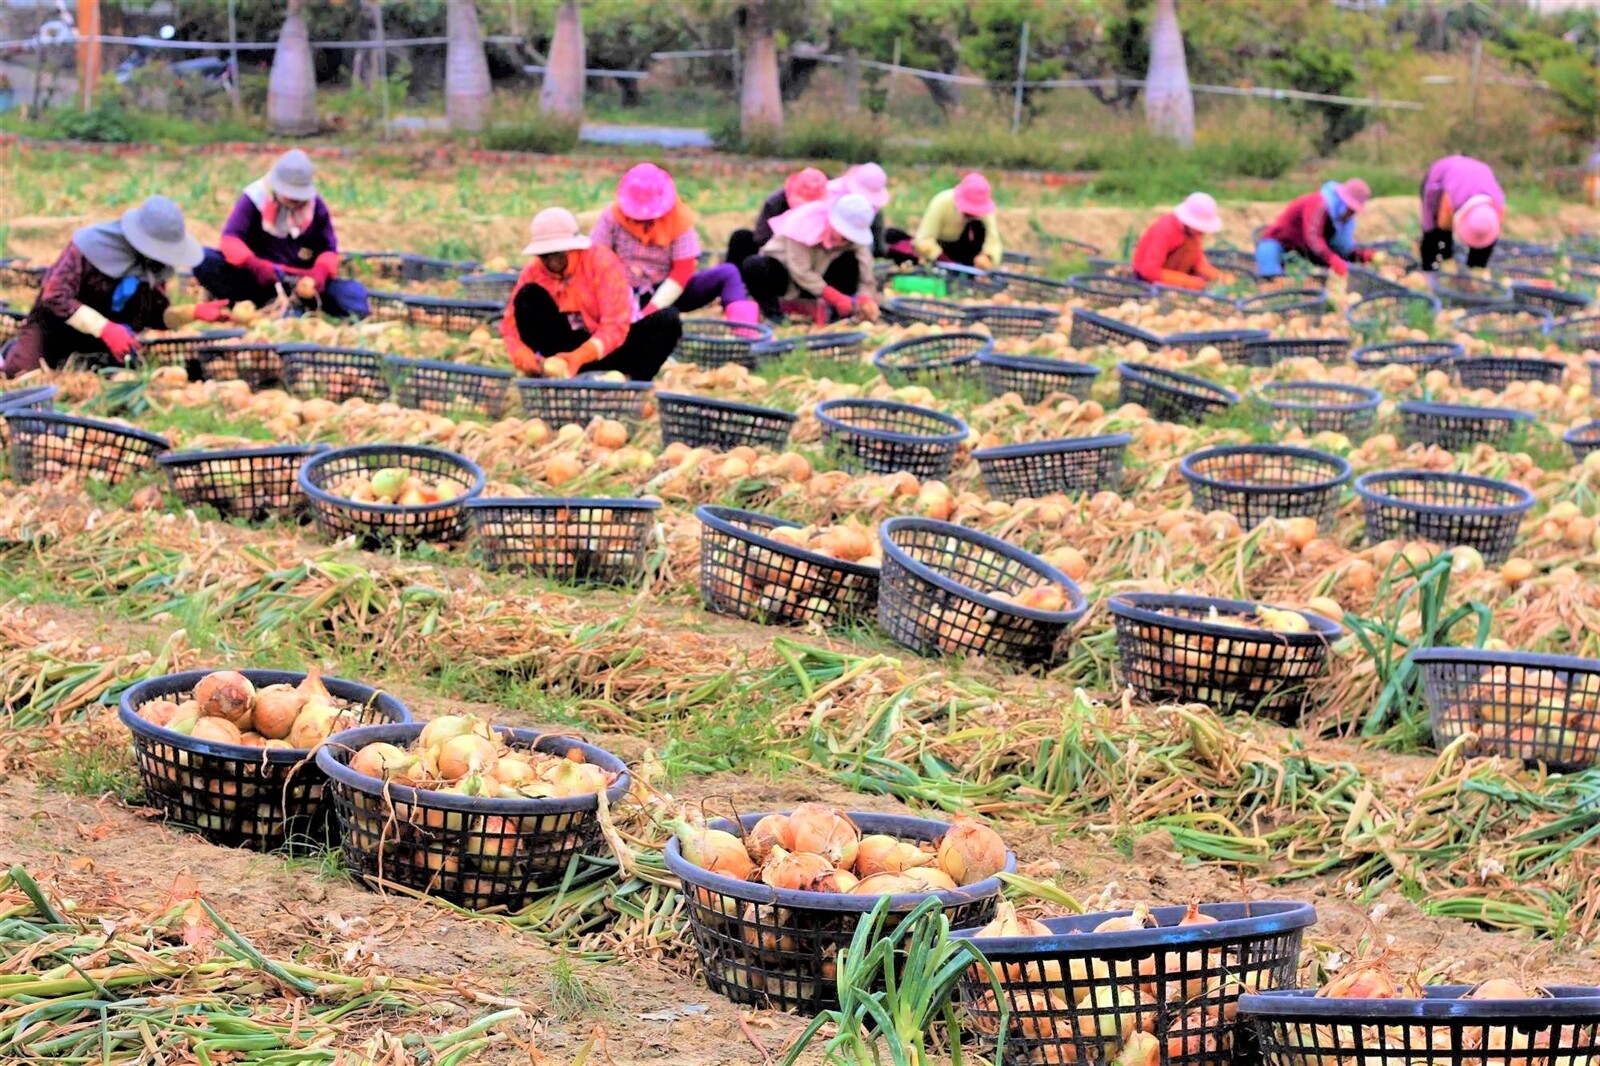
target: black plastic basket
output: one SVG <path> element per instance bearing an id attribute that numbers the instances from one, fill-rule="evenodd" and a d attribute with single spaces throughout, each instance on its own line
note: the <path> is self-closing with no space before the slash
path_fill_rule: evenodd
<path id="1" fill-rule="evenodd" d="M 1052 313 L 1059 314 L 1059 306 L 1078 294 L 1079 290 L 1065 281 L 1047 278 L 1024 273 L 996 270 L 990 275 L 1004 281 L 1004 291 L 1020 300 L 1031 301 L 1051 306 Z"/>
<path id="2" fill-rule="evenodd" d="M 1377 272 L 1367 268 L 1351 265 L 1348 271 L 1346 282 L 1348 291 L 1358 294 L 1365 298 L 1379 295 L 1404 294 L 1411 291 L 1404 286 L 1386 278 Z"/>
<path id="3" fill-rule="evenodd" d="M 1426 316 L 1430 323 L 1442 310 L 1439 300 L 1431 295 L 1402 289 L 1401 291 L 1381 292 L 1365 296 L 1346 311 L 1345 318 L 1355 329 L 1374 332 L 1405 325 L 1417 317 Z"/>
<path id="4" fill-rule="evenodd" d="M 568 424 L 586 426 L 596 417 L 635 423 L 643 421 L 652 390 L 651 382 L 619 381 L 603 381 L 591 376 L 580 375 L 571 379 L 517 378 L 515 382 L 525 417 L 542 419 L 552 427 Z"/>
<path id="5" fill-rule="evenodd" d="M 1158 907 L 1150 911 L 1157 926 L 1138 930 L 1094 933 L 1101 922 L 1133 913 L 1120 911 L 1044 919 L 1050 936 L 978 937 L 979 928 L 958 930 L 953 936 L 970 942 L 989 960 L 1004 991 L 1005 1003 L 998 1003 L 982 969 L 970 966 L 962 982 L 962 1006 L 978 1034 L 998 1034 L 1002 1005 L 1010 1011 L 1003 1066 L 1029 1066 L 1036 1063 L 1108 1064 L 1117 1059 L 1127 1033 L 1135 1029 L 1155 1035 L 1162 1063 L 1247 1063 L 1247 1048 L 1237 1047 L 1235 1008 L 1242 993 L 1294 984 L 1304 931 L 1317 920 L 1311 903 L 1283 901 L 1202 904 L 1199 911 L 1214 922 L 1180 926 L 1187 907 Z"/>
<path id="6" fill-rule="evenodd" d="M 57 480 L 69 473 L 101 478 L 113 484 L 153 466 L 157 455 L 170 449 L 170 444 L 164 437 L 123 424 L 33 408 L 5 410 L 4 415 L 8 430 L 11 477 L 18 481 Z"/>
<path id="7" fill-rule="evenodd" d="M 1064 393 L 1086 401 L 1101 370 L 1090 364 L 1074 362 L 1043 356 L 1015 356 L 989 352 L 980 355 L 977 361 L 980 381 L 988 395 L 998 396 L 1014 392 L 1027 404 L 1039 403 L 1052 393 Z"/>
<path id="8" fill-rule="evenodd" d="M 1067 575 L 1030 553 L 993 536 L 947 522 L 902 515 L 885 521 L 880 528 L 884 562 L 878 609 L 878 621 L 891 638 L 924 656 L 974 654 L 1032 665 L 1052 662 L 1061 652 L 1067 636 L 1086 611 L 1086 601 L 1077 586 Z M 994 594 L 1012 596 L 1043 583 L 1060 586 L 1068 597 L 1066 609 L 1051 611 L 1019 606 Z"/>
<path id="9" fill-rule="evenodd" d="M 709 988 L 733 1001 L 813 1014 L 838 1006 L 836 971 L 838 952 L 850 944 L 860 920 L 877 906 L 881 896 L 774 889 L 760 882 L 742 881 L 702 869 L 684 858 L 676 837 L 668 841 L 664 859 L 669 870 L 682 881 L 689 924 Z M 952 891 L 889 896 L 888 914 L 902 917 L 930 898 L 937 898 L 952 927 L 985 923 L 993 917 L 1003 884 L 997 876 Z M 934 842 L 950 829 L 943 821 L 851 811 L 848 815 L 863 835 L 881 834 L 916 843 Z M 738 824 L 719 818 L 708 823 L 708 828 L 736 833 L 752 828 L 765 814 L 742 815 Z M 1015 858 L 1008 852 L 1005 869 L 1015 870 Z"/>
<path id="10" fill-rule="evenodd" d="M 1515 303 L 1546 309 L 1554 316 L 1563 317 L 1579 314 L 1593 302 L 1591 297 L 1585 294 L 1557 289 L 1551 286 L 1526 282 L 1516 282 L 1511 286 L 1512 298 Z"/>
<path id="11" fill-rule="evenodd" d="M 1576 460 L 1581 463 L 1591 453 L 1600 449 L 1600 419 L 1575 426 L 1565 432 L 1562 439 L 1570 448 Z"/>
<path id="12" fill-rule="evenodd" d="M 1069 346 L 1079 349 L 1107 346 L 1120 346 L 1136 342 L 1143 343 L 1151 352 L 1159 349 L 1163 342 L 1162 338 L 1148 331 L 1115 320 L 1085 309 L 1073 309 Z"/>
<path id="13" fill-rule="evenodd" d="M 279 848 L 321 849 L 333 841 L 333 820 L 325 795 L 326 777 L 313 760 L 311 749 L 284 748 L 276 749 L 203 741 L 140 718 L 138 709 L 153 700 L 185 698 L 210 671 L 198 670 L 150 678 L 128 688 L 119 699 L 119 717 L 130 731 L 146 804 L 161 811 L 166 820 L 193 830 L 212 843 L 267 851 Z M 364 723 L 410 723 L 411 713 L 401 701 L 370 686 L 326 676 L 321 679 L 329 694 L 348 705 L 349 713 Z M 299 684 L 305 673 L 246 669 L 240 671 L 258 689 L 275 684 Z"/>
<path id="14" fill-rule="evenodd" d="M 354 251 L 340 253 L 341 262 L 350 263 L 353 272 L 393 281 L 401 279 L 402 266 L 405 257 L 403 253 L 384 251 Z"/>
<path id="15" fill-rule="evenodd" d="M 197 350 L 191 362 L 191 377 L 206 381 L 243 380 L 253 391 L 279 387 L 284 384 L 283 363 L 276 344 L 251 342 L 203 346 Z"/>
<path id="16" fill-rule="evenodd" d="M 8 412 L 39 411 L 53 411 L 60 387 L 53 385 L 40 385 L 0 392 L 0 449 L 9 449 L 10 440 L 8 426 L 5 416 Z"/>
<path id="17" fill-rule="evenodd" d="M 1365 435 L 1373 427 L 1382 396 L 1376 389 L 1326 382 L 1284 382 L 1263 384 L 1255 393 L 1274 413 L 1274 417 L 1308 434 L 1327 431 L 1344 434 L 1353 440 Z"/>
<path id="18" fill-rule="evenodd" d="M 1181 332 L 1168 335 L 1162 341 L 1162 346 L 1180 349 L 1194 354 L 1208 346 L 1217 348 L 1224 361 L 1237 364 L 1246 363 L 1248 355 L 1248 345 L 1270 339 L 1270 332 L 1266 330 L 1242 329 L 1238 330 L 1217 330 Z"/>
<path id="19" fill-rule="evenodd" d="M 483 273 L 463 274 L 457 278 L 464 299 L 479 301 L 491 301 L 497 303 L 502 309 L 509 303 L 519 277 L 516 272 Z"/>
<path id="20" fill-rule="evenodd" d="M 1000 260 L 1003 265 L 1008 263 L 1023 266 L 1030 266 L 1038 262 L 1038 256 L 1010 249 L 1004 249 Z"/>
<path id="21" fill-rule="evenodd" d="M 338 733 L 317 752 L 317 767 L 327 778 L 342 835 L 342 852 L 347 869 L 378 888 L 394 885 L 432 895 L 469 910 L 513 912 L 522 908 L 538 890 L 559 885 L 576 863 L 575 875 L 585 875 L 584 859 L 606 851 L 598 814 L 598 794 L 556 799 L 502 799 L 418 789 L 358 773 L 348 765 L 355 752 L 371 743 L 387 743 L 406 748 L 417 740 L 424 726 L 415 722 L 408 725 L 370 726 Z M 605 792 L 612 807 L 625 799 L 632 782 L 623 762 L 605 750 L 569 737 L 495 726 L 511 749 L 563 755 L 576 750 L 583 760 L 619 777 Z"/>
<path id="22" fill-rule="evenodd" d="M 975 305 L 969 308 L 968 324 L 985 326 L 993 336 L 1026 339 L 1036 338 L 1055 329 L 1059 323 L 1060 312 L 1052 308 L 1014 305 Z"/>
<path id="23" fill-rule="evenodd" d="M 1115 625 L 1122 673 L 1139 698 L 1151 702 L 1199 702 L 1225 712 L 1250 713 L 1293 725 L 1309 704 L 1308 683 L 1325 672 L 1328 646 L 1344 633 L 1338 624 L 1315 613 L 1299 612 L 1310 626 L 1309 632 L 1280 632 L 1244 625 L 1242 620 L 1256 616 L 1258 603 L 1196 595 L 1128 592 L 1114 594 L 1107 603 Z"/>
<path id="24" fill-rule="evenodd" d="M 16 336 L 27 316 L 28 313 L 8 308 L 0 308 L 0 345 Z"/>
<path id="25" fill-rule="evenodd" d="M 1470 987 L 1437 985 L 1423 989 L 1423 998 L 1362 999 L 1325 997 L 1310 988 L 1241 995 L 1237 1016 L 1266 1066 L 1332 1066 L 1336 1063 L 1360 1063 L 1367 1066 L 1581 1066 L 1600 1054 L 1600 987 L 1554 986 L 1546 989 L 1550 996 L 1510 1000 L 1463 1000 Z"/>
<path id="26" fill-rule="evenodd" d="M 1357 349 L 1352 358 L 1355 364 L 1365 369 L 1373 369 L 1390 365 L 1406 366 L 1422 371 L 1433 369 L 1447 370 L 1464 355 L 1464 348 L 1459 342 L 1433 341 L 1402 341 L 1371 344 Z"/>
<path id="27" fill-rule="evenodd" d="M 486 481 L 482 470 L 469 459 L 442 449 L 410 445 L 374 444 L 335 449 L 312 456 L 304 462 L 297 477 L 302 492 L 310 499 L 312 515 L 325 535 L 336 538 L 353 536 L 364 546 L 387 542 L 450 541 L 460 539 L 465 533 L 465 504 L 482 493 Z M 329 489 L 347 476 L 377 471 L 387 467 L 400 467 L 426 478 L 452 478 L 466 487 L 466 493 L 437 503 L 412 506 L 358 502 L 335 494 Z"/>
<path id="28" fill-rule="evenodd" d="M 1452 368 L 1463 387 L 1471 389 L 1487 389 L 1502 392 L 1512 381 L 1533 381 L 1551 384 L 1560 384 L 1567 367 L 1565 362 L 1555 359 L 1488 354 L 1467 356 L 1455 361 Z"/>
<path id="29" fill-rule="evenodd" d="M 860 366 L 868 338 L 866 332 L 856 331 L 843 332 L 833 331 L 820 331 L 796 337 L 776 338 L 754 346 L 753 353 L 758 363 L 763 360 L 780 358 L 797 351 L 803 354 L 808 363 L 820 364 L 824 367 L 831 365 L 848 368 Z"/>
<path id="30" fill-rule="evenodd" d="M 975 332 L 955 332 L 926 335 L 893 343 L 874 352 L 872 363 L 891 384 L 942 382 L 960 380 L 969 376 L 979 358 L 993 349 L 993 338 Z"/>
<path id="31" fill-rule="evenodd" d="M 1372 544 L 1391 539 L 1424 539 L 1446 547 L 1469 546 L 1478 550 L 1486 562 L 1499 564 L 1510 556 L 1521 520 L 1534 504 L 1534 495 L 1518 484 L 1470 475 L 1432 471 L 1392 470 L 1368 473 L 1357 478 L 1353 487 L 1362 500 L 1367 538 Z"/>
<path id="32" fill-rule="evenodd" d="M 23 260 L 15 258 L 0 259 L 0 288 L 11 289 L 26 289 L 37 290 L 41 288 L 43 279 L 50 268 L 48 265 L 32 265 Z"/>
<path id="33" fill-rule="evenodd" d="M 389 321 L 406 322 L 409 316 L 408 298 L 407 294 L 396 292 L 370 291 L 368 297 L 370 316 L 374 321 Z"/>
<path id="34" fill-rule="evenodd" d="M 787 411 L 687 394 L 661 392 L 656 395 L 663 442 L 681 442 L 692 447 L 709 447 L 724 451 L 743 445 L 783 450 L 798 416 Z"/>
<path id="35" fill-rule="evenodd" d="M 1501 344 L 1509 344 L 1543 346 L 1555 317 L 1543 306 L 1509 303 L 1478 308 L 1462 314 L 1453 325 L 1456 330 Z"/>
<path id="36" fill-rule="evenodd" d="M 478 264 L 470 261 L 456 261 L 422 256 L 403 252 L 400 256 L 400 279 L 409 282 L 420 282 L 443 280 L 478 270 Z"/>
<path id="37" fill-rule="evenodd" d="M 321 398 L 336 402 L 359 398 L 374 403 L 387 400 L 391 394 L 385 355 L 366 349 L 304 345 L 283 345 L 278 348 L 286 390 L 300 399 Z"/>
<path id="38" fill-rule="evenodd" d="M 944 278 L 949 294 L 966 297 L 983 297 L 995 295 L 1007 289 L 1007 282 L 1004 272 L 982 270 L 978 268 L 950 262 L 938 262 L 933 265 L 935 276 Z"/>
<path id="39" fill-rule="evenodd" d="M 968 306 L 948 300 L 923 297 L 898 297 L 888 301 L 883 308 L 886 319 L 891 322 L 903 324 L 919 324 L 945 326 L 963 326 L 969 321 Z"/>
<path id="40" fill-rule="evenodd" d="M 997 499 L 1039 498 L 1054 493 L 1091 493 L 1106 489 L 1117 491 L 1120 487 L 1126 448 L 1132 439 L 1128 433 L 1024 443 L 977 450 L 973 454 L 986 489 Z"/>
<path id="41" fill-rule="evenodd" d="M 402 406 L 454 417 L 478 417 L 497 419 L 502 418 L 510 405 L 513 371 L 434 360 L 413 360 L 390 356 L 386 361 L 393 383 L 395 398 Z"/>
<path id="42" fill-rule="evenodd" d="M 304 513 L 308 503 L 298 484 L 298 472 L 305 459 L 329 449 L 325 444 L 278 445 L 212 450 L 169 451 L 156 456 L 174 492 L 187 507 L 210 506 L 223 516 L 258 521 Z"/>
<path id="43" fill-rule="evenodd" d="M 1444 308 L 1472 309 L 1510 302 L 1512 296 L 1510 288 L 1498 280 L 1469 274 L 1450 272 L 1431 272 L 1426 276 L 1430 290 Z"/>
<path id="44" fill-rule="evenodd" d="M 1144 364 L 1121 362 L 1116 365 L 1120 380 L 1119 404 L 1135 403 L 1144 406 L 1150 417 L 1156 420 L 1190 424 L 1197 423 L 1214 414 L 1227 410 L 1239 402 L 1239 395 L 1232 390 L 1193 375 Z"/>
<path id="45" fill-rule="evenodd" d="M 1205 255 L 1208 262 L 1218 269 L 1239 275 L 1245 278 L 1255 278 L 1260 266 L 1254 252 L 1233 248 L 1206 249 Z"/>
<path id="46" fill-rule="evenodd" d="M 1600 660 L 1545 654 L 1464 648 L 1432 647 L 1415 650 L 1410 658 L 1420 669 L 1435 744 L 1441 750 L 1462 734 L 1476 734 L 1478 754 L 1509 756 L 1562 773 L 1580 771 L 1594 765 L 1600 755 Z"/>
<path id="47" fill-rule="evenodd" d="M 1330 309 L 1326 290 L 1311 288 L 1292 288 L 1275 290 L 1239 299 L 1236 305 L 1240 313 L 1247 315 L 1268 314 L 1319 317 Z"/>
<path id="48" fill-rule="evenodd" d="M 1223 445 L 1192 453 L 1184 458 L 1179 467 L 1190 488 L 1196 508 L 1203 511 L 1223 510 L 1233 515 L 1247 530 L 1270 518 L 1311 517 L 1324 529 L 1332 523 L 1343 489 L 1352 477 L 1350 464 L 1339 456 L 1300 447 L 1276 445 Z"/>
<path id="49" fill-rule="evenodd" d="M 1254 367 L 1270 367 L 1282 360 L 1293 358 L 1312 358 L 1326 364 L 1342 363 L 1350 356 L 1351 340 L 1346 337 L 1291 338 L 1269 337 L 1246 342 L 1244 346 L 1244 363 Z"/>
<path id="50" fill-rule="evenodd" d="M 859 399 L 839 399 L 821 402 L 814 408 L 822 430 L 822 442 L 846 469 L 876 473 L 910 472 L 921 479 L 944 478 L 950 474 L 957 451 L 969 433 L 966 424 L 953 416 L 925 408 L 883 400 Z"/>
<path id="51" fill-rule="evenodd" d="M 798 523 L 750 511 L 702 504 L 694 513 L 702 524 L 699 586 L 703 603 L 712 612 L 773 625 L 820 624 L 834 626 L 871 617 L 878 601 L 880 572 L 877 567 L 841 560 L 771 538 L 770 531 L 779 528 L 800 528 Z"/>
<path id="52" fill-rule="evenodd" d="M 467 517 L 483 560 L 490 569 L 515 571 L 566 584 L 634 584 L 645 574 L 650 540 L 661 503 L 655 499 L 479 497 L 466 502 Z"/>
<path id="53" fill-rule="evenodd" d="M 1102 274 L 1083 274 L 1071 276 L 1063 283 L 1068 291 L 1064 294 L 1066 298 L 1080 300 L 1092 307 L 1111 308 L 1130 300 L 1141 301 L 1152 299 L 1155 295 L 1152 287 L 1142 281 Z"/>
<path id="54" fill-rule="evenodd" d="M 454 333 L 469 333 L 481 326 L 497 321 L 505 311 L 505 303 L 491 300 L 474 300 L 408 295 L 406 299 L 408 324 L 414 327 Z"/>
<path id="55" fill-rule="evenodd" d="M 723 320 L 696 317 L 683 319 L 683 334 L 674 354 L 678 361 L 709 368 L 735 363 L 754 370 L 756 362 L 754 346 L 771 341 L 773 334 L 771 328 L 765 325 L 734 323 Z"/>
<path id="56" fill-rule="evenodd" d="M 1577 352 L 1589 349 L 1600 349 L 1600 314 L 1590 313 L 1555 319 L 1547 327 L 1546 338 L 1564 350 Z"/>
<path id="57" fill-rule="evenodd" d="M 1520 426 L 1531 425 L 1535 417 L 1533 413 L 1514 409 L 1447 404 L 1410 400 L 1396 405 L 1402 424 L 1402 437 L 1407 441 L 1436 445 L 1451 451 L 1465 450 L 1477 443 L 1504 444 Z"/>
<path id="58" fill-rule="evenodd" d="M 159 336 L 140 336 L 139 341 L 139 359 L 142 365 L 150 367 L 185 366 L 198 355 L 201 350 L 226 341 L 236 341 L 246 336 L 246 329 L 221 329 L 203 332 L 198 331 L 173 333 Z"/>

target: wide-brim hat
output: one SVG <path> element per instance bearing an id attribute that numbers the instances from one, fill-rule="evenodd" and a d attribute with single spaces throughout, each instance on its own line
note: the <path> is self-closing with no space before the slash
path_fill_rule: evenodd
<path id="1" fill-rule="evenodd" d="M 202 261 L 204 254 L 203 245 L 188 231 L 183 211 L 174 201 L 164 196 L 153 196 L 121 215 L 122 234 L 138 253 L 145 258 L 172 268 L 193 268 Z"/>
<path id="2" fill-rule="evenodd" d="M 954 190 L 954 204 L 962 214 L 973 217 L 981 217 L 993 214 L 997 211 L 990 184 L 981 174 L 969 173 L 961 179 Z"/>
<path id="3" fill-rule="evenodd" d="M 835 231 L 854 244 L 870 246 L 873 242 L 871 223 L 876 212 L 867 199 L 859 194 L 846 194 L 833 201 L 829 208 L 828 223 Z"/>
<path id="4" fill-rule="evenodd" d="M 617 195 L 618 204 L 628 218 L 640 221 L 654 221 L 667 215 L 679 200 L 673 179 L 666 171 L 652 163 L 645 162 L 632 167 L 620 180 Z"/>
<path id="5" fill-rule="evenodd" d="M 1196 192 L 1190 195 L 1174 209 L 1174 214 L 1184 226 L 1205 234 L 1213 234 L 1220 231 L 1223 226 L 1216 202 L 1210 195 Z"/>
<path id="6" fill-rule="evenodd" d="M 522 254 L 532 256 L 588 249 L 591 245 L 590 238 L 582 234 L 575 217 L 568 211 L 562 208 L 548 208 L 535 215 L 530 225 L 530 242 L 522 249 Z"/>
<path id="7" fill-rule="evenodd" d="M 296 148 L 284 153 L 274 164 L 269 175 L 272 192 L 285 200 L 298 201 L 311 201 L 317 196 L 314 180 L 314 167 L 308 155 L 303 150 Z"/>

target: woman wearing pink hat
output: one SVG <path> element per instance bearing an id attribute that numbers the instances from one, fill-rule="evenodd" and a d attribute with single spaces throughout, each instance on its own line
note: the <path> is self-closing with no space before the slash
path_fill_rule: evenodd
<path id="1" fill-rule="evenodd" d="M 921 219 L 913 241 L 915 249 L 926 262 L 943 261 L 989 270 L 1000 264 L 1003 250 L 990 183 L 980 174 L 968 172 L 955 187 L 936 194 L 931 200 Z"/>
<path id="2" fill-rule="evenodd" d="M 829 184 L 825 174 L 815 167 L 807 167 L 790 175 L 785 181 L 783 187 L 768 196 L 761 206 L 753 228 L 735 230 L 730 238 L 725 261 L 737 266 L 760 251 L 772 238 L 771 220 L 794 208 L 807 203 L 823 200 L 828 196 Z"/>
<path id="3" fill-rule="evenodd" d="M 779 321 L 799 301 L 816 302 L 822 320 L 855 316 L 874 322 L 878 317 L 870 228 L 874 209 L 863 196 L 848 193 L 836 199 L 810 202 L 772 219 L 774 235 L 758 255 L 746 259 L 741 268 L 747 288 L 767 316 Z"/>
<path id="4" fill-rule="evenodd" d="M 1199 290 L 1208 282 L 1222 276 L 1222 272 L 1208 262 L 1203 250 L 1203 236 L 1219 232 L 1222 226 L 1216 202 L 1210 195 L 1197 192 L 1190 195 L 1171 212 L 1159 218 L 1148 227 L 1136 245 L 1132 261 L 1135 272 L 1145 282 Z"/>
<path id="5" fill-rule="evenodd" d="M 634 166 L 620 179 L 615 202 L 603 210 L 591 233 L 591 241 L 617 253 L 645 317 L 672 306 L 689 313 L 720 299 L 727 320 L 749 324 L 758 321 L 758 307 L 749 297 L 736 265 L 725 263 L 695 272 L 701 246 L 695 227 L 696 214 L 678 197 L 673 179 L 664 169 L 647 162 Z"/>
<path id="6" fill-rule="evenodd" d="M 1342 182 L 1328 181 L 1317 191 L 1301 196 L 1290 203 L 1275 221 L 1264 230 L 1256 248 L 1258 274 L 1266 280 L 1284 275 L 1284 261 L 1286 253 L 1294 253 L 1318 266 L 1325 266 L 1338 276 L 1348 275 L 1348 261 L 1371 262 L 1373 250 L 1360 248 L 1355 241 L 1356 218 L 1371 196 L 1370 186 L 1359 177 Z"/>
<path id="7" fill-rule="evenodd" d="M 1468 268 L 1485 268 L 1489 265 L 1505 214 L 1505 195 L 1488 163 L 1467 156 L 1455 155 L 1439 159 L 1430 166 L 1421 187 L 1421 223 L 1420 258 L 1423 271 L 1437 271 L 1442 260 L 1454 259 L 1454 239 L 1458 237 L 1468 248 L 1467 264 Z"/>
<path id="8" fill-rule="evenodd" d="M 872 226 L 874 258 L 885 258 L 889 253 L 887 232 L 885 226 L 884 210 L 892 198 L 887 187 L 887 176 L 882 166 L 874 162 L 850 166 L 839 178 L 828 181 L 828 193 L 833 198 L 852 193 L 860 195 L 868 201 L 875 210 Z M 901 238 L 910 236 L 900 232 Z"/>

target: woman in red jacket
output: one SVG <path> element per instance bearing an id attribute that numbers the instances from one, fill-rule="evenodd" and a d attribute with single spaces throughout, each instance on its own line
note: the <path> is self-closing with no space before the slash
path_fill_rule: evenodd
<path id="1" fill-rule="evenodd" d="M 1197 192 L 1190 195 L 1171 212 L 1157 219 L 1138 240 L 1133 257 L 1133 267 L 1137 275 L 1146 282 L 1195 290 L 1202 289 L 1207 282 L 1222 277 L 1222 272 L 1210 264 L 1204 255 L 1203 236 L 1218 233 L 1222 227 L 1216 202 L 1210 195 Z"/>

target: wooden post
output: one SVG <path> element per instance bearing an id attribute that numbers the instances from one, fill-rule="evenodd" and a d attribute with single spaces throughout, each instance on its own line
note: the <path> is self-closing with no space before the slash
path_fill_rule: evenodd
<path id="1" fill-rule="evenodd" d="M 1025 22 L 1022 28 L 1019 49 L 1012 121 L 1012 136 L 1019 135 L 1024 98 L 1026 71 L 1028 56 L 1030 24 Z"/>
<path id="2" fill-rule="evenodd" d="M 893 111 L 892 106 L 895 93 L 902 53 L 902 38 L 897 36 L 894 43 L 891 66 L 892 68 L 888 75 L 888 81 L 885 91 L 885 113 L 892 117 Z"/>
<path id="3" fill-rule="evenodd" d="M 854 114 L 860 111 L 860 58 L 858 49 L 851 48 L 846 52 L 843 65 L 843 79 L 844 105 L 847 112 Z"/>
<path id="4" fill-rule="evenodd" d="M 1479 96 L 1483 47 L 1482 38 L 1477 38 L 1474 43 L 1471 61 L 1469 93 L 1469 108 L 1471 115 L 1474 135 L 1478 133 L 1479 119 Z"/>

